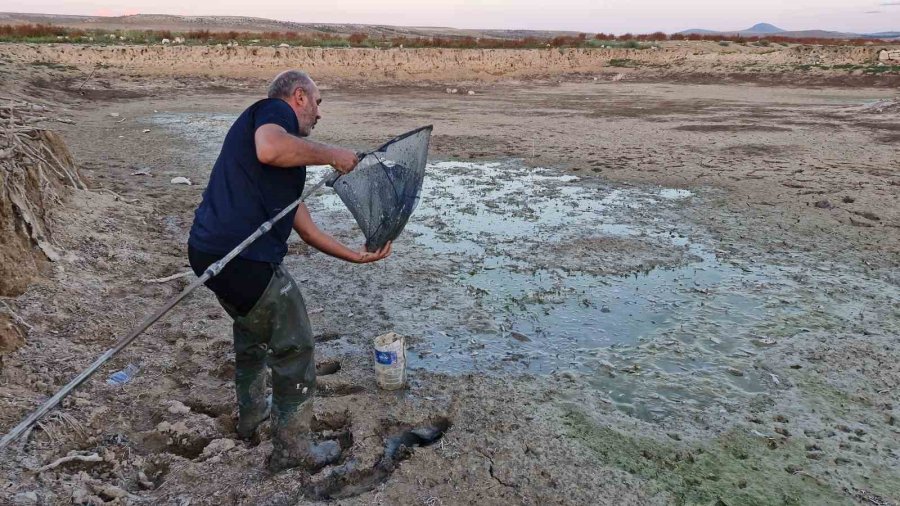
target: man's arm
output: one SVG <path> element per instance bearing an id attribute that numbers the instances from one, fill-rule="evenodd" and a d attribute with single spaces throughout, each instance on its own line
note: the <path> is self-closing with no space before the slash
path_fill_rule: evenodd
<path id="1" fill-rule="evenodd" d="M 303 241 L 320 251 L 331 256 L 353 263 L 368 263 L 380 260 L 390 255 L 392 247 L 391 241 L 376 252 L 371 253 L 364 250 L 360 251 L 353 250 L 344 245 L 328 234 L 320 230 L 313 222 L 306 204 L 301 203 L 295 214 L 293 226 Z"/>
<path id="2" fill-rule="evenodd" d="M 261 163 L 278 167 L 293 167 L 309 165 L 330 165 L 342 173 L 350 172 L 358 162 L 358 158 L 353 151 L 308 140 L 291 135 L 281 126 L 273 123 L 261 125 L 255 132 L 255 140 L 257 157 Z"/>

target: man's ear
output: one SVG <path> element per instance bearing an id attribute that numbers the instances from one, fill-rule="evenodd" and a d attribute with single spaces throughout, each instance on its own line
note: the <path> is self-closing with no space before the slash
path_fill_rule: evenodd
<path id="1" fill-rule="evenodd" d="M 301 87 L 297 87 L 294 92 L 293 97 L 298 106 L 303 106 L 307 98 L 306 95 Z"/>

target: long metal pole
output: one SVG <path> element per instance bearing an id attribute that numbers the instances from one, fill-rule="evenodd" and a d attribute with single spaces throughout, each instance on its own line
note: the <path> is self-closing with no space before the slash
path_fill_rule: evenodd
<path id="1" fill-rule="evenodd" d="M 99 357 L 88 367 L 15 427 L 0 440 L 0 451 L 4 450 L 9 444 L 20 436 L 46 414 L 60 403 L 63 398 L 89 378 L 102 365 L 122 350 L 154 323 L 206 281 L 220 273 L 223 268 L 227 264 L 258 238 L 269 231 L 276 222 L 283 218 L 313 193 L 339 174 L 333 171 L 316 184 L 303 193 L 301 197 L 285 208 L 270 220 L 264 223 L 252 234 L 222 258 L 208 267 L 201 276 L 163 306 L 146 318 L 126 336 L 119 340 L 114 347 L 109 349 Z"/>

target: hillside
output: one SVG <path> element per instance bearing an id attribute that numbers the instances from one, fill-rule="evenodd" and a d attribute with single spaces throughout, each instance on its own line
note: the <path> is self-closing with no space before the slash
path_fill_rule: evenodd
<path id="1" fill-rule="evenodd" d="M 743 30 L 727 31 L 719 31 L 699 28 L 686 30 L 678 33 L 685 35 L 715 35 L 751 37 L 756 36 L 770 36 L 774 35 L 791 38 L 815 38 L 848 39 L 871 38 L 882 38 L 887 39 L 896 38 L 900 38 L 900 32 L 885 32 L 870 34 L 861 34 L 822 30 L 817 29 L 803 30 L 785 30 L 769 23 L 759 23 L 749 28 Z"/>
<path id="2" fill-rule="evenodd" d="M 0 24 L 45 24 L 84 29 L 127 30 L 165 30 L 176 31 L 207 30 L 215 32 L 239 31 L 244 32 L 288 31 L 307 33 L 328 33 L 345 36 L 355 33 L 364 33 L 370 37 L 392 37 L 396 36 L 417 37 L 484 37 L 506 39 L 519 39 L 527 37 L 550 38 L 562 35 L 574 35 L 578 32 L 527 30 L 464 29 L 445 27 L 412 27 L 381 25 L 318 23 L 304 23 L 243 16 L 186 16 L 155 14 L 142 14 L 110 17 L 23 13 L 6 13 L 0 13 Z"/>

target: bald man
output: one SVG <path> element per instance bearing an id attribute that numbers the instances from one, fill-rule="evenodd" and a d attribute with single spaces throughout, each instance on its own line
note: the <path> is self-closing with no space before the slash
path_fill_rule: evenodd
<path id="1" fill-rule="evenodd" d="M 206 283 L 233 321 L 233 331 L 236 369 L 235 381 L 239 418 L 236 430 L 240 438 L 255 439 L 259 425 L 272 415 L 273 452 L 267 464 L 274 471 L 301 466 L 312 471 L 337 460 L 340 452 L 337 441 L 310 442 L 310 428 L 315 380 L 314 342 L 305 306 L 299 287 L 282 265 L 292 228 L 309 245 L 329 255 L 354 263 L 371 263 L 390 255 L 390 243 L 375 253 L 351 249 L 316 227 L 305 204 L 300 204 L 292 220 L 286 216 Z M 309 75 L 294 69 L 278 74 L 269 86 L 267 99 L 259 100 L 243 112 L 228 131 L 191 229 L 188 246 L 190 264 L 198 276 L 268 220 L 301 196 L 305 182 L 307 165 L 330 165 L 344 174 L 352 170 L 358 161 L 354 151 L 306 140 L 320 118 L 321 93 Z M 272 371 L 272 406 L 266 398 L 267 365 Z"/>

